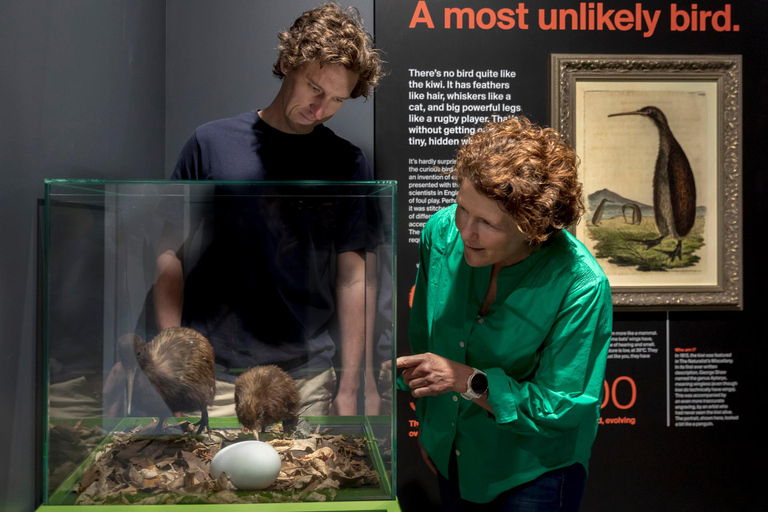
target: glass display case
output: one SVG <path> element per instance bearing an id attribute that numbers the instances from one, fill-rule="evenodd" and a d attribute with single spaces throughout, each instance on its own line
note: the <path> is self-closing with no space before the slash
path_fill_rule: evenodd
<path id="1" fill-rule="evenodd" d="M 255 503 L 268 504 L 270 510 L 397 510 L 395 467 L 394 345 L 395 333 L 395 182 L 232 182 L 48 180 L 45 186 L 44 288 L 44 347 L 45 437 L 43 444 L 43 510 L 99 505 L 131 510 L 135 507 L 180 504 L 215 504 L 217 509 Z M 270 453 L 262 457 L 245 449 L 257 445 Z"/>

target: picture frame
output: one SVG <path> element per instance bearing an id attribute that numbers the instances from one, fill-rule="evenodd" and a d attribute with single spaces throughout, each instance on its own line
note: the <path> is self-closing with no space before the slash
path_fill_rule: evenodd
<path id="1" fill-rule="evenodd" d="M 742 60 L 740 55 L 606 55 L 552 54 L 551 59 L 551 102 L 552 124 L 576 150 L 580 160 L 579 174 L 586 210 L 585 215 L 572 231 L 591 251 L 609 277 L 615 309 L 680 309 L 743 310 L 741 150 L 742 146 Z"/>

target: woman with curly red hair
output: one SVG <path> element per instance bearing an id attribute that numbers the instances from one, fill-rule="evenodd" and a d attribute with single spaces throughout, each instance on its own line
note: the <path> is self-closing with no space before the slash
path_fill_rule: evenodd
<path id="1" fill-rule="evenodd" d="M 398 357 L 397 366 L 404 369 L 401 386 L 417 397 L 417 414 L 420 421 L 420 445 L 425 461 L 438 476 L 441 498 L 446 510 L 574 511 L 579 509 L 592 444 L 596 435 L 612 319 L 610 287 L 605 275 L 587 249 L 564 229 L 577 222 L 583 210 L 575 153 L 553 129 L 539 127 L 524 118 L 512 118 L 500 123 L 491 123 L 465 141 L 457 153 L 454 176 L 459 185 L 456 205 L 437 212 L 423 228 L 420 246 L 420 261 L 409 328 L 412 356 Z"/>

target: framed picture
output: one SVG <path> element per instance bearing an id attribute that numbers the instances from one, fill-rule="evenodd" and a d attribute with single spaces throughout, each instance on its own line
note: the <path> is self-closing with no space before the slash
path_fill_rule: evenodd
<path id="1" fill-rule="evenodd" d="M 742 309 L 743 295 L 741 211 L 741 56 L 623 55 L 589 55 L 553 54 L 552 59 L 552 125 L 566 137 L 579 155 L 586 214 L 573 231 L 595 256 L 610 280 L 615 308 L 627 309 Z"/>

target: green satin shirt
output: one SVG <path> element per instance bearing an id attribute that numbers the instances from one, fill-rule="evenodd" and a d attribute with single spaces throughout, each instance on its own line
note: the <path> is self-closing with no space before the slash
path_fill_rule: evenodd
<path id="1" fill-rule="evenodd" d="M 597 430 L 606 360 L 612 325 L 612 307 L 609 283 L 600 267 L 585 247 L 565 230 L 544 244 L 522 262 L 502 269 L 498 278 L 496 300 L 485 317 L 477 317 L 490 281 L 491 266 L 474 268 L 465 263 L 461 239 L 454 222 L 456 205 L 437 212 L 422 229 L 419 267 L 409 327 L 412 354 L 431 352 L 487 372 L 489 384 L 488 401 L 495 414 L 453 392 L 417 400 L 417 414 L 421 430 L 421 441 L 441 474 L 447 477 L 451 449 L 457 453 L 459 486 L 462 498 L 482 504 L 511 488 L 530 481 L 548 471 L 580 462 L 586 469 Z"/>

